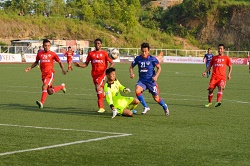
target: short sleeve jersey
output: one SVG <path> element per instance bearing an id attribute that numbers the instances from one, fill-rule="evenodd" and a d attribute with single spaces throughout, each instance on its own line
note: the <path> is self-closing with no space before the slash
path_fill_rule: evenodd
<path id="1" fill-rule="evenodd" d="M 138 66 L 139 80 L 145 82 L 150 82 L 154 79 L 151 78 L 155 76 L 155 70 L 154 68 L 159 65 L 159 61 L 153 56 L 149 55 L 146 59 L 142 58 L 142 56 L 137 56 L 132 63 L 132 67 L 136 66 L 137 64 Z"/>
<path id="2" fill-rule="evenodd" d="M 68 60 L 72 60 L 74 55 L 74 52 L 72 51 L 68 51 L 64 54 L 66 55 Z"/>
<path id="3" fill-rule="evenodd" d="M 59 62 L 60 62 L 60 60 L 58 56 L 55 52 L 50 51 L 44 52 L 46 51 L 40 51 L 38 54 L 37 52 L 36 61 L 39 61 L 40 59 L 40 69 L 43 75 L 44 74 L 50 72 L 54 72 L 54 61 Z"/>
<path id="4" fill-rule="evenodd" d="M 206 59 L 206 63 L 209 64 L 212 59 L 213 55 L 214 54 L 205 54 L 204 57 Z"/>
<path id="5" fill-rule="evenodd" d="M 111 63 L 113 62 L 113 60 L 109 58 L 109 57 L 107 52 L 103 50 L 99 50 L 99 51 L 94 50 L 94 51 L 89 52 L 87 58 L 86 57 L 86 61 L 88 64 L 91 60 L 92 69 L 92 73 L 91 71 L 92 77 L 97 76 L 103 75 L 105 72 L 108 66 L 108 62 Z"/>
<path id="6" fill-rule="evenodd" d="M 221 56 L 217 55 L 218 56 L 214 56 L 211 61 L 210 64 L 213 68 L 212 77 L 220 79 L 222 79 L 226 80 L 226 70 L 227 66 L 231 66 L 232 65 L 231 61 L 229 57 L 225 55 Z"/>
<path id="7" fill-rule="evenodd" d="M 106 96 L 106 100 L 109 105 L 116 103 L 116 102 L 121 96 L 120 91 L 124 91 L 123 90 L 125 87 L 119 82 L 120 81 L 116 79 L 113 84 L 107 83 L 105 83 L 104 87 L 104 91 Z"/>

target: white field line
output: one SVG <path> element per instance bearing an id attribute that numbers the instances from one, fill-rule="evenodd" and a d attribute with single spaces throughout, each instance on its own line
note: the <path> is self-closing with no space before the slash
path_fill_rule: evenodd
<path id="1" fill-rule="evenodd" d="M 187 97 L 189 98 L 179 99 L 181 98 L 175 98 L 167 97 L 166 100 L 172 100 L 195 101 L 202 101 L 207 100 L 207 96 L 202 97 L 200 96 L 188 95 L 178 94 L 162 93 L 163 92 L 159 93 L 165 95 L 170 96 Z M 71 94 L 69 95 L 84 96 L 96 96 L 95 92 L 94 94 L 94 89 L 85 89 L 82 91 L 93 91 L 93 93 L 77 93 Z M 4 89 L 6 90 L 1 89 L 0 91 L 7 92 L 18 93 L 22 93 L 41 94 L 41 92 L 37 91 L 39 92 L 22 91 L 8 90 Z M 233 100 L 223 98 L 223 101 L 227 101 L 232 103 L 249 104 L 250 104 L 250 102 L 249 101 L 245 101 Z M 28 86 L 17 86 L 1 85 L 2 86 L 14 87 L 21 88 L 19 87 L 24 88 Z M 53 95 L 66 95 L 62 93 L 61 93 L 57 93 Z M 198 99 L 193 99 L 195 98 L 200 98 Z M 71 88 L 69 89 L 73 89 L 75 88 Z M 146 98 L 144 99 L 148 99 L 150 98 Z M 31 87 L 34 88 L 36 87 Z"/>
<path id="2" fill-rule="evenodd" d="M 85 140 L 83 140 L 71 142 L 60 144 L 53 145 L 41 147 L 28 149 L 13 151 L 8 152 L 0 153 L 0 156 L 4 156 L 14 154 L 27 152 L 34 151 L 50 149 L 54 148 L 67 146 L 84 143 L 97 141 L 101 141 L 107 139 L 120 137 L 129 136 L 133 134 L 122 133 L 106 132 L 101 131 L 83 130 L 72 129 L 54 128 L 48 127 L 30 126 L 26 126 L 10 124 L 0 124 L 0 126 L 14 127 L 27 128 L 43 129 L 48 130 L 54 130 L 69 131 L 86 132 L 98 133 L 111 134 L 111 136 L 108 136 L 91 139 Z"/>

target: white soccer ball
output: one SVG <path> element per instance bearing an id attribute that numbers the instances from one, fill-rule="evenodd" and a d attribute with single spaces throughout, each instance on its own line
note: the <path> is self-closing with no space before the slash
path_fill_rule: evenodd
<path id="1" fill-rule="evenodd" d="M 113 48 L 109 50 L 109 57 L 114 60 L 118 58 L 119 56 L 119 50 L 115 48 Z"/>

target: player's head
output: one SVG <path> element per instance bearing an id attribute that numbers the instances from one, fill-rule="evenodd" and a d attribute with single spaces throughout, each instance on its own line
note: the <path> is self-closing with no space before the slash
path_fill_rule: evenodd
<path id="1" fill-rule="evenodd" d="M 218 47 L 218 53 L 219 55 L 223 55 L 224 54 L 225 46 L 224 44 L 219 44 Z"/>
<path id="2" fill-rule="evenodd" d="M 208 53 L 209 55 L 210 53 L 210 49 L 209 47 L 207 51 Z"/>
<path id="3" fill-rule="evenodd" d="M 109 68 L 107 69 L 106 70 L 106 75 L 108 79 L 108 81 L 115 81 L 116 77 L 115 69 L 116 70 L 115 68 Z"/>
<path id="4" fill-rule="evenodd" d="M 94 44 L 95 48 L 97 51 L 101 49 L 102 44 L 102 40 L 98 38 L 96 40 L 95 38 Z"/>
<path id="5" fill-rule="evenodd" d="M 68 49 L 70 52 L 72 50 L 71 46 L 69 46 Z"/>
<path id="6" fill-rule="evenodd" d="M 50 40 L 46 39 L 44 39 L 43 42 L 43 47 L 45 52 L 49 51 L 51 46 L 51 44 Z"/>
<path id="7" fill-rule="evenodd" d="M 150 48 L 149 43 L 142 43 L 141 46 L 141 53 L 142 51 L 141 55 L 143 58 L 147 58 L 149 54 Z"/>

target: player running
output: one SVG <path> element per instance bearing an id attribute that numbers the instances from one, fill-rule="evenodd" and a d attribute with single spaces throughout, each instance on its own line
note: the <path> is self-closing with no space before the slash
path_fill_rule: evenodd
<path id="1" fill-rule="evenodd" d="M 105 112 L 103 100 L 104 97 L 103 90 L 105 79 L 106 77 L 105 72 L 108 67 L 108 63 L 110 63 L 110 67 L 113 67 L 114 65 L 113 60 L 110 58 L 109 57 L 107 52 L 101 49 L 102 44 L 102 40 L 98 38 L 94 40 L 95 50 L 89 52 L 85 62 L 81 64 L 77 62 L 73 64 L 75 64 L 75 66 L 83 68 L 87 67 L 90 61 L 91 61 L 92 69 L 91 75 L 92 75 L 94 86 L 95 84 L 95 89 L 97 94 L 99 111 L 97 112 L 101 113 Z"/>
<path id="2" fill-rule="evenodd" d="M 218 55 L 214 56 L 211 61 L 209 65 L 206 70 L 201 74 L 204 76 L 206 76 L 207 72 L 213 67 L 212 72 L 212 77 L 211 77 L 208 89 L 208 101 L 209 103 L 204 106 L 207 107 L 208 107 L 212 105 L 213 92 L 217 85 L 218 88 L 217 99 L 215 106 L 215 107 L 219 107 L 221 105 L 221 101 L 223 93 L 221 92 L 225 89 L 226 83 L 226 68 L 228 65 L 229 70 L 227 78 L 228 78 L 229 81 L 231 79 L 232 65 L 229 57 L 225 55 L 224 54 L 225 47 L 223 44 L 219 44 L 218 47 Z"/>
<path id="3" fill-rule="evenodd" d="M 44 39 L 46 40 L 43 40 L 43 46 L 44 50 L 38 52 L 36 57 L 36 61 L 29 67 L 25 69 L 25 73 L 29 71 L 33 68 L 38 65 L 38 64 L 40 60 L 40 69 L 42 73 L 42 83 L 43 81 L 42 89 L 42 93 L 41 100 L 36 102 L 40 109 L 42 109 L 48 94 L 51 95 L 54 93 L 55 93 L 60 90 L 62 90 L 65 94 L 66 90 L 65 85 L 63 82 L 60 86 L 52 86 L 52 84 L 54 80 L 54 71 L 55 73 L 54 66 L 54 61 L 58 62 L 62 70 L 62 74 L 66 74 L 66 70 L 65 72 L 63 64 L 60 60 L 57 54 L 51 51 L 50 52 L 51 43 L 48 39 Z"/>
<path id="4" fill-rule="evenodd" d="M 73 58 L 74 54 L 74 50 L 73 52 L 71 46 L 70 47 L 69 45 L 68 50 L 65 54 L 64 56 L 67 57 L 67 61 L 68 67 L 67 72 L 71 71 L 70 70 L 70 69 L 73 70 L 73 66 L 71 65 L 72 63 Z"/>
<path id="5" fill-rule="evenodd" d="M 212 60 L 212 58 L 214 55 L 210 52 L 210 48 L 208 48 L 207 52 L 208 53 L 204 55 L 203 62 L 205 61 L 206 67 L 207 69 L 209 65 L 211 60 Z M 209 70 L 206 74 L 208 79 L 209 75 L 210 77 L 211 71 L 211 70 Z"/>
<path id="6" fill-rule="evenodd" d="M 139 103 L 139 100 L 133 97 L 126 97 L 121 95 L 120 92 L 121 91 L 122 91 L 127 94 L 130 92 L 131 92 L 129 88 L 125 88 L 119 81 L 116 77 L 115 68 L 108 68 L 106 71 L 107 81 L 104 86 L 104 91 L 106 96 L 106 100 L 110 107 L 113 113 L 112 119 L 113 118 L 118 114 L 131 117 L 137 112 L 135 109 Z"/>
<path id="7" fill-rule="evenodd" d="M 130 78 L 134 78 L 133 68 L 137 65 L 138 65 L 139 79 L 136 85 L 136 87 L 135 92 L 137 97 L 141 103 L 144 107 L 142 114 L 146 114 L 150 109 L 146 103 L 142 94 L 143 92 L 144 91 L 148 89 L 154 99 L 158 104 L 162 106 L 166 116 L 170 115 L 169 114 L 169 110 L 167 105 L 161 97 L 160 99 L 158 85 L 156 81 L 161 71 L 161 67 L 158 60 L 157 61 L 156 57 L 150 55 L 149 50 L 150 52 L 150 47 L 148 43 L 142 43 L 141 46 L 141 51 L 142 51 L 141 55 L 137 56 L 132 63 L 129 70 L 130 72 Z M 155 66 L 157 69 L 157 71 L 154 70 Z"/>

